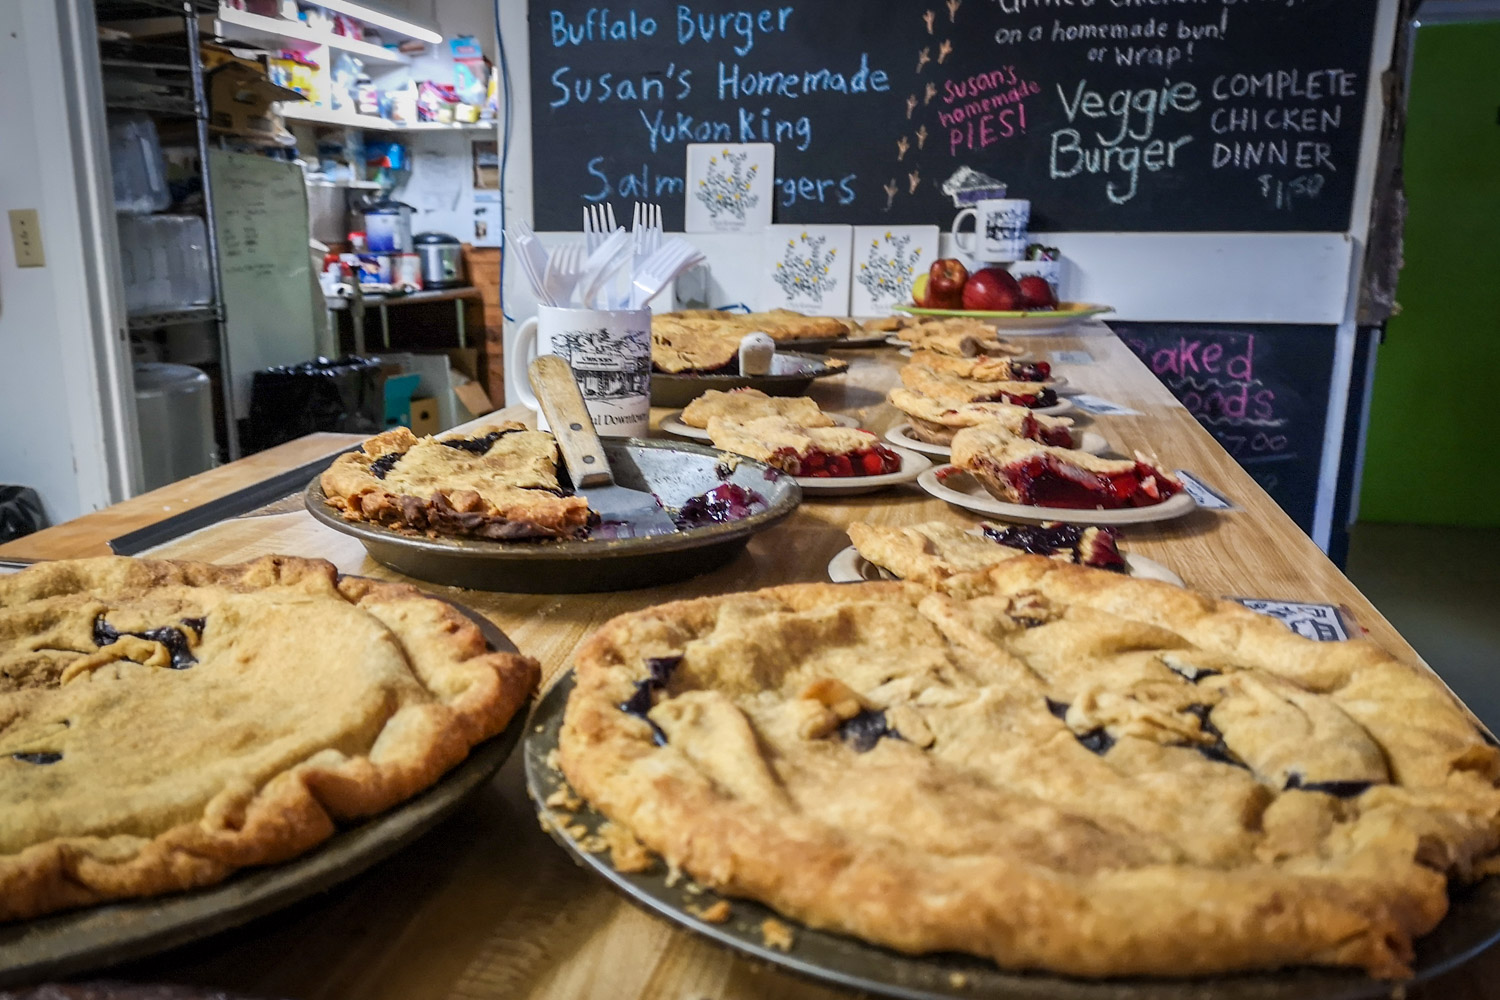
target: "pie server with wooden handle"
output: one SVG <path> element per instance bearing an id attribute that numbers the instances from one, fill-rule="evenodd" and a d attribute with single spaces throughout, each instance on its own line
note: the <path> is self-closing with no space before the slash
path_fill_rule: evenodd
<path id="1" fill-rule="evenodd" d="M 677 527 L 652 493 L 620 486 L 616 483 L 603 448 L 571 370 L 566 361 L 554 355 L 541 355 L 531 362 L 529 369 L 530 382 L 560 450 L 576 492 L 585 498 L 604 524 L 612 527 L 611 537 L 621 538 L 649 536 L 676 533 Z"/>

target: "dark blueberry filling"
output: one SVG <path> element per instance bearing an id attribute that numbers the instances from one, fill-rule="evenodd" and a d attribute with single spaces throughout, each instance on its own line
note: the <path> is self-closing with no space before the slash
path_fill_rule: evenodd
<path id="1" fill-rule="evenodd" d="M 406 452 L 392 452 L 381 456 L 373 461 L 368 469 L 372 475 L 383 480 L 388 473 L 403 456 Z"/>
<path id="2" fill-rule="evenodd" d="M 438 442 L 446 447 L 467 451 L 477 455 L 486 454 L 496 440 L 508 434 L 519 432 L 518 427 L 507 430 L 494 431 L 482 436 L 463 439 L 443 439 Z"/>
<path id="3" fill-rule="evenodd" d="M 1192 748 L 1208 759 L 1215 762 L 1243 768 L 1249 770 L 1248 766 L 1230 751 L 1225 742 L 1222 734 L 1209 719 L 1213 706 L 1199 703 L 1187 706 L 1184 711 L 1198 718 L 1200 723 L 1200 730 L 1215 741 L 1211 744 L 1191 744 Z M 1208 676 L 1208 672 L 1204 672 L 1201 676 Z"/>
<path id="4" fill-rule="evenodd" d="M 858 753 L 864 753 L 874 748 L 879 740 L 886 737 L 900 739 L 900 734 L 888 726 L 884 712 L 872 710 L 863 710 L 856 715 L 840 723 L 837 730 L 839 737 Z"/>
<path id="5" fill-rule="evenodd" d="M 1102 756 L 1117 742 L 1104 728 L 1100 727 L 1081 734 L 1070 731 L 1076 740 L 1087 749 L 1096 754 Z M 1049 698 L 1045 698 L 1046 705 L 1050 713 L 1059 719 L 1065 721 L 1070 705 Z"/>
<path id="6" fill-rule="evenodd" d="M 731 478 L 735 469 L 725 462 L 720 462 L 715 465 L 714 471 L 716 476 L 721 482 L 728 482 Z"/>
<path id="7" fill-rule="evenodd" d="M 651 728 L 655 745 L 664 746 L 668 743 L 665 734 L 648 716 L 649 710 L 654 706 L 656 693 L 665 689 L 673 672 L 682 660 L 681 656 L 647 658 L 646 663 L 648 670 L 648 678 L 638 682 L 632 695 L 618 706 L 623 711 L 639 718 Z"/>
<path id="8" fill-rule="evenodd" d="M 1038 618 L 1026 616 L 1014 616 L 1012 619 L 1026 629 L 1036 628 L 1046 623 L 1046 620 Z"/>
<path id="9" fill-rule="evenodd" d="M 180 628 L 164 626 L 139 632 L 121 632 L 109 624 L 101 614 L 96 618 L 93 628 L 93 639 L 96 645 L 101 647 L 113 644 L 124 635 L 134 636 L 148 641 L 162 643 L 169 652 L 171 669 L 185 669 L 194 665 L 198 662 L 189 647 L 187 637 Z M 188 625 L 201 635 L 204 619 L 183 619 L 183 624 Z"/>
<path id="10" fill-rule="evenodd" d="M 46 765 L 56 763 L 62 759 L 63 754 L 59 752 L 38 751 L 34 752 L 15 753 L 10 756 L 14 759 L 24 763 L 36 765 Z"/>
<path id="11" fill-rule="evenodd" d="M 746 518 L 757 512 L 757 506 L 763 510 L 767 501 L 759 494 L 732 483 L 725 483 L 701 495 L 690 498 L 671 515 L 679 530 L 687 530 L 708 525 L 726 523 Z"/>
<path id="12" fill-rule="evenodd" d="M 1082 552 L 1084 537 L 1090 526 L 1072 524 L 1052 523 L 1041 525 L 984 526 L 983 532 L 986 537 L 1002 545 L 1029 553 L 1049 556 L 1062 551 L 1071 552 L 1074 562 L 1118 572 L 1125 572 L 1125 564 L 1116 547 L 1117 532 L 1107 528 L 1097 528 L 1095 553 Z"/>
<path id="13" fill-rule="evenodd" d="M 1305 790 L 1323 793 L 1342 798 L 1351 798 L 1359 795 L 1371 787 L 1374 783 L 1362 781 L 1304 782 L 1300 773 L 1291 773 L 1288 778 L 1283 790 Z"/>

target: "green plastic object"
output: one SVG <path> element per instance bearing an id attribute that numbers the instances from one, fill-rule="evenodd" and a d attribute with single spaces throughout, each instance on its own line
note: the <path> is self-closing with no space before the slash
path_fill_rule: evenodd
<path id="1" fill-rule="evenodd" d="M 387 377 L 384 390 L 385 414 L 385 424 L 387 428 L 399 426 L 410 426 L 410 402 L 422 376 L 418 374 L 401 374 Z"/>
<path id="2" fill-rule="evenodd" d="M 1377 358 L 1359 513 L 1360 521 L 1500 527 L 1500 464 L 1494 461 L 1500 442 L 1500 276 L 1500 21 L 1424 25 L 1417 34 L 1404 153 L 1405 184 L 1409 201 L 1404 267 L 1397 290 L 1401 313 L 1391 319 Z"/>

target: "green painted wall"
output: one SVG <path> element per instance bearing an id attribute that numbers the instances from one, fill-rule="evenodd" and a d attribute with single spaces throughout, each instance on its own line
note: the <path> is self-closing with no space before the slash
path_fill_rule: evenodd
<path id="1" fill-rule="evenodd" d="M 1409 214 L 1398 298 L 1402 312 L 1391 320 L 1377 360 L 1359 513 L 1361 521 L 1500 526 L 1500 22 L 1425 26 L 1419 31 L 1413 70 L 1404 158 Z"/>

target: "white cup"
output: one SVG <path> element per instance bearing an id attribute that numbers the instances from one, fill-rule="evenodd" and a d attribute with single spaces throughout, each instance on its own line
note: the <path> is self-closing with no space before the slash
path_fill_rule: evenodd
<path id="1" fill-rule="evenodd" d="M 649 420 L 651 365 L 650 346 L 651 310 L 598 310 L 538 305 L 538 315 L 522 322 L 512 349 L 524 373 L 538 354 L 553 354 L 568 360 L 597 433 L 602 437 L 647 436 Z M 538 412 L 538 427 L 548 429 L 528 379 L 524 374 L 516 380 L 521 403 Z"/>
<path id="2" fill-rule="evenodd" d="M 1025 199 L 985 199 L 958 213 L 949 229 L 954 241 L 963 253 L 983 263 L 1013 262 L 1023 258 L 1028 244 L 1030 202 Z M 972 242 L 966 244 L 965 237 L 972 234 L 959 233 L 959 227 L 968 216 L 976 219 Z"/>

